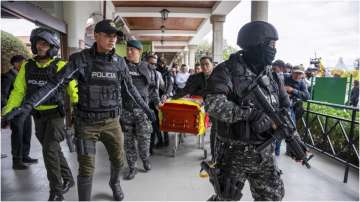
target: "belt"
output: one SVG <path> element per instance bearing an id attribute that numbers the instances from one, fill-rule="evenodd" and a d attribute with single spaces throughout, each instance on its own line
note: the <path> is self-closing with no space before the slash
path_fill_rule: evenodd
<path id="1" fill-rule="evenodd" d="M 251 150 L 252 151 L 256 149 L 258 145 L 259 144 L 249 144 L 249 143 L 237 140 L 234 140 L 232 139 L 219 136 L 217 136 L 217 140 L 228 145 L 228 147 L 236 150 L 249 151 Z"/>
<path id="2" fill-rule="evenodd" d="M 86 111 L 78 110 L 75 112 L 77 117 L 84 119 L 97 120 L 101 120 L 111 118 L 115 118 L 119 116 L 120 114 L 120 109 L 115 109 L 115 110 L 99 112 L 91 111 Z"/>
<path id="3" fill-rule="evenodd" d="M 59 108 L 53 108 L 55 109 L 43 110 L 33 110 L 32 113 L 33 116 L 38 119 L 40 118 L 47 117 L 64 117 L 64 113 L 61 112 Z"/>

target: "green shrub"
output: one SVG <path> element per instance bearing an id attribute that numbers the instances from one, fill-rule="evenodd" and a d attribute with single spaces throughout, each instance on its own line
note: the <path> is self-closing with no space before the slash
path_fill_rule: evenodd
<path id="1" fill-rule="evenodd" d="M 12 56 L 17 55 L 22 55 L 28 58 L 29 57 L 31 56 L 24 43 L 17 38 L 11 34 L 4 31 L 1 31 L 1 73 L 4 73 L 8 71 L 11 67 L 10 60 Z"/>
<path id="2" fill-rule="evenodd" d="M 328 141 L 329 137 L 329 139 L 333 146 L 334 151 L 336 156 L 355 165 L 359 165 L 359 160 L 355 153 L 353 148 L 347 146 L 348 144 L 346 139 L 342 131 L 344 130 L 350 139 L 351 119 L 352 115 L 352 110 L 348 110 L 330 107 L 318 104 L 311 104 L 310 109 L 311 111 L 323 114 L 346 119 L 350 121 L 350 122 L 344 121 L 338 122 L 336 118 L 328 117 L 326 120 L 325 116 L 317 115 L 310 113 L 308 119 L 309 123 L 310 131 L 312 135 L 315 146 L 333 155 L 333 152 Z M 352 139 L 356 149 L 359 153 L 359 123 L 354 124 L 353 135 Z M 303 140 L 311 145 L 311 139 L 305 135 L 305 131 L 303 125 L 300 120 L 297 124 L 299 132 L 302 136 Z M 325 121 L 327 121 L 327 126 L 326 130 L 327 132 L 331 129 L 329 133 L 328 132 L 328 139 L 322 132 L 325 128 Z M 359 114 L 357 111 L 356 116 L 356 121 L 359 122 Z M 306 122 L 306 111 L 303 117 Z M 304 107 L 306 108 L 307 104 L 305 102 Z M 323 126 L 321 128 L 320 122 Z"/>

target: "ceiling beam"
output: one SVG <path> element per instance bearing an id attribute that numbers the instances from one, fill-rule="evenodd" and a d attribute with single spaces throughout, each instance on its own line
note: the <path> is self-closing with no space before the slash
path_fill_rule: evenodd
<path id="1" fill-rule="evenodd" d="M 167 52 L 182 52 L 185 50 L 183 49 L 158 49 L 154 48 L 156 49 L 152 51 L 155 52 L 160 52 L 158 53 Z"/>
<path id="2" fill-rule="evenodd" d="M 161 41 L 154 41 L 151 43 L 155 46 L 162 46 L 160 45 L 167 46 L 187 46 L 188 44 L 188 42 L 186 41 L 167 41 L 165 39 L 162 45 Z"/>
<path id="3" fill-rule="evenodd" d="M 164 34 L 163 32 L 162 34 L 161 30 L 131 30 L 131 34 L 135 36 L 192 36 L 196 35 L 196 31 L 178 30 L 165 30 Z"/>
<path id="4" fill-rule="evenodd" d="M 161 17 L 161 15 L 160 11 L 164 9 L 170 10 L 169 11 L 168 17 L 172 17 L 191 18 L 206 18 L 210 17 L 212 10 L 208 8 L 191 8 L 171 7 L 116 7 L 115 10 L 115 15 L 119 15 L 123 17 Z"/>

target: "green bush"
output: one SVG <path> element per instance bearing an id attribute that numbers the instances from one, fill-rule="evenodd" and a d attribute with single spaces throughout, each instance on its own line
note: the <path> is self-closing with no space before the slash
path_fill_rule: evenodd
<path id="1" fill-rule="evenodd" d="M 318 104 L 310 104 L 310 109 L 311 111 L 323 114 L 346 119 L 350 122 L 344 121 L 338 122 L 336 118 L 328 117 L 326 120 L 325 116 L 317 115 L 310 113 L 308 118 L 310 130 L 312 134 L 313 139 L 315 146 L 333 155 L 333 152 L 328 141 L 329 139 L 332 144 L 336 156 L 355 165 L 359 165 L 359 160 L 355 153 L 353 148 L 348 146 L 347 140 L 343 134 L 343 130 L 345 131 L 349 139 L 350 137 L 351 120 L 352 114 L 352 110 L 348 110 L 330 107 Z M 353 135 L 352 139 L 355 146 L 355 148 L 359 153 L 359 124 L 354 124 Z M 311 144 L 311 139 L 305 135 L 305 131 L 303 125 L 300 120 L 297 124 L 299 131 L 304 141 Z M 327 136 L 324 135 L 322 131 L 325 130 L 325 121 L 327 121 L 327 126 L 326 130 L 327 132 L 331 129 Z M 359 122 L 359 114 L 357 111 L 356 121 Z M 306 111 L 303 117 L 306 122 Z M 305 102 L 304 107 L 306 108 L 307 104 Z M 321 128 L 320 122 L 323 126 Z"/>
<path id="2" fill-rule="evenodd" d="M 24 43 L 17 38 L 11 34 L 4 31 L 1 31 L 1 73 L 6 73 L 11 67 L 10 60 L 12 56 L 17 55 L 22 55 L 28 58 L 29 57 L 31 56 Z"/>

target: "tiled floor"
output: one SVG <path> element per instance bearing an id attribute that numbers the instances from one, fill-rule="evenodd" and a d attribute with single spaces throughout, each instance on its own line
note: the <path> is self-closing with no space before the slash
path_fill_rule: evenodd
<path id="1" fill-rule="evenodd" d="M 122 181 L 122 186 L 125 193 L 125 200 L 136 201 L 147 200 L 153 201 L 166 200 L 189 201 L 206 200 L 213 192 L 212 188 L 207 178 L 204 179 L 199 177 L 199 165 L 202 151 L 197 148 L 196 137 L 192 136 L 187 136 L 184 143 L 179 148 L 176 157 L 170 157 L 168 151 L 164 150 L 156 150 L 152 158 L 153 169 L 150 173 L 139 172 L 133 181 Z M 319 154 L 311 160 L 312 169 L 307 169 L 294 162 L 284 155 L 282 150 L 282 155 L 278 158 L 278 163 L 283 172 L 282 178 L 284 181 L 286 191 L 284 200 L 292 201 L 294 200 L 299 201 L 338 200 L 345 201 L 350 200 L 355 201 L 359 201 L 359 180 L 358 171 L 350 171 L 348 184 L 343 183 L 344 168 L 335 162 Z M 10 156 L 1 160 L 1 200 L 11 201 L 40 200 L 47 200 L 48 196 L 48 183 L 42 158 L 40 146 L 34 135 L 32 142 L 31 156 L 40 159 L 39 164 L 33 165 L 27 171 L 15 171 L 11 168 L 12 164 L 10 152 L 10 130 L 2 130 L 1 139 L 1 152 Z M 108 185 L 109 173 L 109 164 L 108 157 L 103 145 L 99 143 L 97 147 L 96 169 L 93 188 L 92 200 L 111 200 L 111 191 Z M 69 153 L 67 146 L 63 143 L 63 150 L 68 160 L 73 172 L 75 179 L 77 174 L 77 162 L 75 153 Z M 77 200 L 77 194 L 75 186 L 65 196 L 65 200 Z M 247 183 L 242 193 L 244 194 L 242 200 L 253 200 Z M 206 147 L 209 147 L 208 139 L 206 139 Z M 139 168 L 142 169 L 141 162 Z"/>

